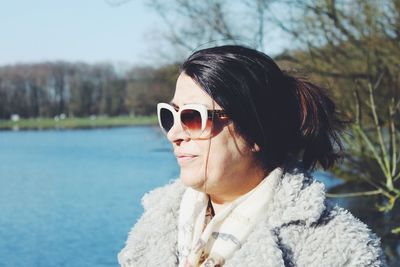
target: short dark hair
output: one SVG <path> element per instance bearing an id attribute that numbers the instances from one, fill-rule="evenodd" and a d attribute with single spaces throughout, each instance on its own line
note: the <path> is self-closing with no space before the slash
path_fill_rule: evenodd
<path id="1" fill-rule="evenodd" d="M 306 169 L 311 170 L 319 163 L 324 169 L 332 167 L 341 154 L 342 146 L 339 133 L 342 123 L 338 118 L 334 103 L 327 95 L 323 89 L 309 82 L 294 77 L 282 71 L 270 57 L 263 53 L 250 48 L 234 45 L 228 45 L 204 49 L 195 52 L 181 65 L 181 71 L 190 77 L 222 107 L 233 122 L 236 130 L 246 139 L 250 146 L 256 144 L 260 147 L 259 158 L 266 168 L 272 168 L 281 166 L 290 159 L 300 157 Z"/>

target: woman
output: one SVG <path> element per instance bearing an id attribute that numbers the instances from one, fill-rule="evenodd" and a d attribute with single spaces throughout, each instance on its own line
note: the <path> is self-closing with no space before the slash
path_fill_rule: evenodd
<path id="1" fill-rule="evenodd" d="M 338 132 L 340 124 L 336 116 L 334 103 L 317 87 L 283 73 L 271 58 L 260 52 L 240 46 L 222 46 L 197 51 L 183 63 L 173 99 L 170 104 L 162 103 L 157 105 L 160 125 L 173 147 L 180 169 L 180 179 L 164 187 L 152 191 L 143 198 L 145 212 L 130 232 L 126 246 L 118 255 L 121 266 L 368 266 L 383 266 L 379 240 L 365 225 L 343 209 L 331 206 L 325 201 L 324 187 L 321 183 L 314 181 L 309 172 L 318 164 L 325 168 L 331 167 L 338 158 L 341 148 Z"/>

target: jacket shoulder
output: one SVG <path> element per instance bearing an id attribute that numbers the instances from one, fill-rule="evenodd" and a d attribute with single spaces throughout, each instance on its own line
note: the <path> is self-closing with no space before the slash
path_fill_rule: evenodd
<path id="1" fill-rule="evenodd" d="M 136 266 L 175 266 L 177 259 L 176 251 L 177 233 L 177 220 L 180 200 L 185 188 L 179 180 L 175 180 L 169 184 L 146 193 L 142 199 L 142 203 L 145 210 L 143 214 L 132 228 L 128 236 L 125 246 L 118 255 L 118 260 L 121 266 L 127 267 Z"/>
<path id="2" fill-rule="evenodd" d="M 284 245 L 294 261 L 296 262 L 296 266 L 377 266 L 386 266 L 381 248 L 380 239 L 362 222 L 346 210 L 337 206 L 333 207 L 328 205 L 327 209 L 323 212 L 319 220 L 309 226 L 299 225 L 282 229 L 282 240 L 286 240 Z"/>
<path id="3" fill-rule="evenodd" d="M 163 203 L 175 203 L 180 200 L 186 188 L 179 179 L 176 179 L 171 181 L 166 185 L 154 189 L 145 194 L 142 199 L 142 204 L 145 211 L 159 206 Z"/>

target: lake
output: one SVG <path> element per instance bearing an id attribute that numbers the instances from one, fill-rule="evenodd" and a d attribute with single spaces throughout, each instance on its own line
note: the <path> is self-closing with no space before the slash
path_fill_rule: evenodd
<path id="1" fill-rule="evenodd" d="M 144 193 L 177 177 L 179 171 L 169 143 L 157 127 L 128 127 L 106 129 L 76 130 L 23 131 L 19 132 L 5 131 L 0 133 L 0 266 L 38 266 L 42 267 L 65 266 L 70 267 L 117 266 L 117 254 L 124 245 L 128 232 L 143 210 L 140 204 L 140 200 Z M 339 180 L 325 173 L 319 172 L 318 177 L 325 182 L 328 188 L 340 184 Z"/>
<path id="2" fill-rule="evenodd" d="M 116 255 L 123 246 L 129 230 L 142 211 L 140 199 L 144 193 L 153 188 L 166 183 L 178 175 L 178 168 L 168 142 L 155 127 L 136 127 L 90 130 L 0 132 L 0 266 L 117 266 Z"/>

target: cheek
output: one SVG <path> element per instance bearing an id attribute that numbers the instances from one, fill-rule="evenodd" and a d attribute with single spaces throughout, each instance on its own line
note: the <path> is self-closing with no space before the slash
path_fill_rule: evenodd
<path id="1" fill-rule="evenodd" d="M 227 137 L 222 135 L 223 138 L 213 140 L 210 150 L 208 168 L 208 173 L 214 177 L 218 180 L 223 179 L 233 174 L 241 167 L 244 159 L 245 161 L 248 155 L 247 148 L 240 139 L 235 139 L 230 135 Z"/>

